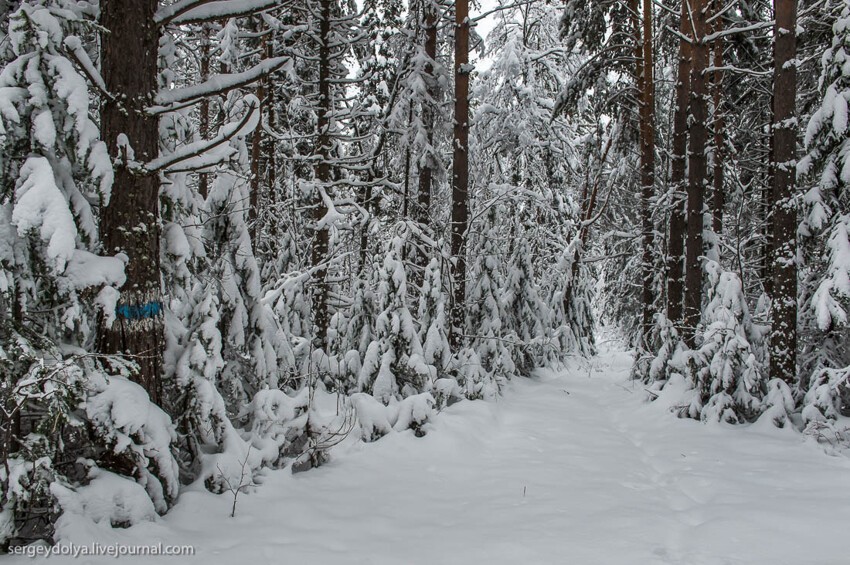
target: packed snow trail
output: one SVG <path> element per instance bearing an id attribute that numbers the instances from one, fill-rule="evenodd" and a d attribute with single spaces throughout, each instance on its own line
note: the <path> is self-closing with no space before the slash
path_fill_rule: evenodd
<path id="1" fill-rule="evenodd" d="M 588 365 L 563 374 L 515 380 L 498 402 L 462 402 L 443 411 L 421 439 L 408 432 L 392 434 L 371 445 L 353 441 L 339 450 L 330 465 L 292 476 L 288 470 L 269 472 L 256 492 L 239 497 L 236 518 L 229 518 L 231 497 L 189 491 L 165 518 L 122 531 L 79 521 L 62 529 L 62 543 L 194 544 L 194 557 L 125 557 L 120 562 L 220 565 L 248 564 L 385 565 L 617 564 L 746 565 L 836 565 L 850 563 L 846 542 L 850 513 L 850 460 L 825 455 L 821 448 L 796 433 L 759 425 L 743 428 L 678 420 L 658 404 L 646 404 L 643 389 L 627 381 L 631 356 L 617 349 L 605 351 Z M 47 563 L 115 562 L 109 558 L 74 560 L 53 556 Z M 18 556 L 9 563 L 34 563 Z"/>

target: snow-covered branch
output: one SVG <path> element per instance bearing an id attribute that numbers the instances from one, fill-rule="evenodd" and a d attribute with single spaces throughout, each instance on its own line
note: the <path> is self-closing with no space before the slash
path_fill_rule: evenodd
<path id="1" fill-rule="evenodd" d="M 282 0 L 244 0 L 237 2 L 230 0 L 184 0 L 158 10 L 153 19 L 159 25 L 200 23 L 205 21 L 220 20 L 236 17 L 242 17 L 263 11 L 282 3 Z"/>
<path id="2" fill-rule="evenodd" d="M 81 40 L 76 36 L 67 36 L 63 42 L 67 53 L 91 82 L 106 96 L 110 99 L 114 99 L 114 95 L 109 92 L 102 77 L 85 50 L 82 46 Z"/>
<path id="3" fill-rule="evenodd" d="M 150 173 L 165 170 L 178 164 L 198 158 L 202 158 L 202 162 L 197 163 L 199 167 L 209 167 L 218 161 L 203 158 L 211 151 L 225 144 L 230 140 L 238 136 L 243 136 L 252 132 L 257 126 L 259 122 L 260 106 L 259 100 L 253 95 L 246 95 L 245 100 L 247 107 L 245 114 L 239 122 L 232 122 L 222 127 L 220 132 L 211 140 L 200 140 L 186 145 L 171 154 L 162 156 L 141 167 L 145 172 Z M 220 160 L 228 157 L 225 151 Z"/>
<path id="4" fill-rule="evenodd" d="M 705 36 L 703 40 L 704 42 L 709 43 L 718 39 L 738 33 L 742 33 L 761 30 L 761 29 L 772 28 L 774 25 L 774 21 L 759 22 L 748 26 L 735 27 L 716 32 Z"/>
<path id="5" fill-rule="evenodd" d="M 284 67 L 288 67 L 288 71 L 292 69 L 292 61 L 290 57 L 283 56 L 264 60 L 248 70 L 238 73 L 218 74 L 199 84 L 160 92 L 155 99 L 157 105 L 148 109 L 153 113 L 161 113 L 170 111 L 177 105 L 196 102 L 204 98 L 221 94 L 231 90 L 249 85 Z"/>

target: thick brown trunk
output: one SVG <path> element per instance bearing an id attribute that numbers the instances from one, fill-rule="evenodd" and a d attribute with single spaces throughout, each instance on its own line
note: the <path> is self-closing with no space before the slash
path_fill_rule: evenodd
<path id="1" fill-rule="evenodd" d="M 642 61 L 639 69 L 641 94 L 640 105 L 640 132 L 641 154 L 640 170 L 641 182 L 642 254 L 642 277 L 643 281 L 642 302 L 642 329 L 644 344 L 648 339 L 652 326 L 653 304 L 655 296 L 653 285 L 653 268 L 652 251 L 654 244 L 654 229 L 651 212 L 651 203 L 654 193 L 655 167 L 654 161 L 655 145 L 655 132 L 654 128 L 655 106 L 654 70 L 652 18 L 652 0 L 643 0 L 643 14 Z"/>
<path id="2" fill-rule="evenodd" d="M 158 32 L 153 17 L 158 5 L 157 0 L 102 0 L 100 24 L 109 32 L 103 34 L 101 54 L 102 75 L 107 89 L 119 96 L 104 101 L 101 116 L 102 139 L 107 143 L 111 156 L 117 160 L 114 185 L 110 203 L 101 213 L 101 234 L 105 251 L 109 253 L 125 252 L 129 259 L 126 269 L 127 278 L 116 312 L 116 319 L 111 328 L 100 327 L 99 350 L 107 354 L 123 353 L 133 357 L 140 369 L 137 379 L 148 392 L 154 402 L 159 402 L 161 383 L 163 330 L 162 311 L 163 307 L 160 276 L 160 240 L 158 198 L 160 185 L 158 175 L 145 175 L 133 172 L 124 164 L 132 150 L 135 161 L 144 162 L 157 157 L 159 140 L 158 119 L 143 112 L 157 89 Z M 131 149 L 119 148 L 118 139 L 123 133 Z"/>
<path id="3" fill-rule="evenodd" d="M 691 21 L 695 33 L 691 79 L 690 114 L 690 133 L 688 173 L 687 232 L 685 271 L 684 317 L 683 332 L 686 342 L 693 348 L 695 331 L 701 316 L 702 281 L 703 227 L 704 197 L 707 173 L 706 147 L 707 143 L 707 78 L 704 72 L 708 63 L 709 48 L 705 40 L 707 27 L 706 0 L 689 0 Z"/>
<path id="4" fill-rule="evenodd" d="M 690 42 L 680 38 L 679 45 L 679 59 L 675 95 L 676 105 L 673 124 L 670 187 L 673 194 L 669 224 L 667 290 L 667 318 L 678 326 L 682 323 L 683 305 L 684 248 L 686 227 L 685 209 L 686 203 L 685 188 L 685 176 L 687 165 L 688 117 L 692 48 Z M 680 24 L 680 33 L 685 37 L 692 37 L 687 0 L 682 0 L 682 8 Z"/>
<path id="5" fill-rule="evenodd" d="M 797 315 L 796 210 L 794 205 L 796 136 L 797 129 L 795 108 L 796 96 L 796 0 L 776 0 L 775 5 L 775 38 L 774 53 L 775 57 L 773 103 L 773 195 L 774 199 L 772 228 L 773 242 L 773 262 L 772 267 L 773 283 L 771 341 L 771 376 L 792 384 L 796 382 Z"/>
<path id="6" fill-rule="evenodd" d="M 333 0 L 321 0 L 319 62 L 319 100 L 317 112 L 317 127 L 315 179 L 318 186 L 314 189 L 314 235 L 311 251 L 311 263 L 314 268 L 312 303 L 315 347 L 324 349 L 329 322 L 328 304 L 327 268 L 323 266 L 327 259 L 329 246 L 329 233 L 328 226 L 318 227 L 318 222 L 324 218 L 328 211 L 320 193 L 320 188 L 325 189 L 331 179 L 330 156 L 330 118 L 332 102 L 330 94 L 331 36 L 330 31 Z"/>
<path id="7" fill-rule="evenodd" d="M 452 344 L 456 347 L 461 346 L 465 320 L 466 266 L 465 255 L 465 240 L 468 223 L 468 188 L 469 182 L 468 171 L 469 105 L 469 0 L 455 0 L 455 59 L 454 64 L 455 86 L 452 187 L 451 236 L 451 249 L 453 261 L 453 282 L 454 286 L 452 315 L 453 325 L 451 336 Z"/>

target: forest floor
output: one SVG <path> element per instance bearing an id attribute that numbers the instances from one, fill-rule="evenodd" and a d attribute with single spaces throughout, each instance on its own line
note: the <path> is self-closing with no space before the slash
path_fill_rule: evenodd
<path id="1" fill-rule="evenodd" d="M 236 518 L 229 518 L 231 497 L 188 491 L 168 516 L 121 531 L 84 522 L 66 524 L 60 532 L 62 543 L 143 544 L 193 544 L 194 557 L 122 557 L 119 562 L 225 565 L 253 564 L 380 565 L 530 565 L 759 564 L 834 565 L 850 563 L 846 531 L 850 520 L 850 458 L 828 455 L 813 441 L 793 432 L 760 425 L 736 428 L 677 419 L 658 403 L 647 403 L 644 389 L 627 379 L 632 357 L 614 342 L 607 343 L 598 357 L 571 371 L 515 380 L 497 402 L 460 402 L 443 411 L 421 439 L 409 432 L 395 433 L 369 445 L 355 440 L 339 448 L 329 465 L 293 476 L 288 470 L 268 472 L 256 491 L 239 497 Z M 54 556 L 34 559 L 4 558 L 7 563 L 115 562 L 114 558 L 82 559 Z"/>

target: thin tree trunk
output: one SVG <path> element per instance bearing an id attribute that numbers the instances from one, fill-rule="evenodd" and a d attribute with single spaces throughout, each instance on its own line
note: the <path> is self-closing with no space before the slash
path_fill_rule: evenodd
<path id="1" fill-rule="evenodd" d="M 104 249 L 109 253 L 125 252 L 129 259 L 126 269 L 127 280 L 123 286 L 121 299 L 116 309 L 116 320 L 110 328 L 100 327 L 98 339 L 99 351 L 106 354 L 128 354 L 139 364 L 138 381 L 147 391 L 154 402 L 160 402 L 163 334 L 158 196 L 160 185 L 158 175 L 145 175 L 133 172 L 125 165 L 131 149 L 136 161 L 149 161 L 158 155 L 159 141 L 158 120 L 144 111 L 157 90 L 158 31 L 153 19 L 158 4 L 157 0 L 102 0 L 100 22 L 109 32 L 103 34 L 101 54 L 102 76 L 109 91 L 121 95 L 115 99 L 105 99 L 101 114 L 102 139 L 106 142 L 111 156 L 116 160 L 115 180 L 110 203 L 103 210 L 101 216 L 101 231 Z M 126 144 L 119 146 L 119 136 L 126 136 Z"/>
<path id="2" fill-rule="evenodd" d="M 359 250 L 360 254 L 359 261 L 358 274 L 362 276 L 366 273 L 366 266 L 368 259 L 369 235 L 369 227 L 370 221 L 366 219 L 361 226 L 360 233 L 360 239 Z M 367 182 L 362 189 L 361 196 L 361 206 L 371 215 L 373 212 L 372 207 L 373 193 L 373 187 L 371 182 Z"/>
<path id="3" fill-rule="evenodd" d="M 262 114 L 265 110 L 265 81 L 260 81 L 256 89 L 256 95 L 260 105 L 260 116 L 261 122 L 257 126 L 252 133 L 251 150 L 250 181 L 250 188 L 248 218 L 251 240 L 253 242 L 257 242 L 259 197 L 260 193 L 262 172 L 261 162 L 262 154 L 262 133 L 263 129 L 262 124 Z M 261 51 L 264 55 L 266 51 L 266 36 L 264 35 L 261 41 Z"/>
<path id="4" fill-rule="evenodd" d="M 670 186 L 673 193 L 669 225 L 667 290 L 667 318 L 678 326 L 682 323 L 683 307 L 684 248 L 686 228 L 685 208 L 686 204 L 685 189 L 685 176 L 687 165 L 688 115 L 692 50 L 691 43 L 680 38 L 679 47 L 678 77 L 675 92 L 676 105 L 673 122 L 671 166 Z M 680 25 L 680 32 L 685 38 L 693 36 L 688 9 L 688 0 L 682 0 L 682 7 Z"/>
<path id="5" fill-rule="evenodd" d="M 278 197 L 276 183 L 276 165 L 275 144 L 272 136 L 267 136 L 265 144 L 267 171 L 267 180 L 268 202 L 273 213 L 277 214 Z M 266 78 L 266 114 L 269 128 L 272 132 L 276 131 L 277 124 L 276 119 L 276 102 L 274 84 L 271 73 Z M 269 225 L 269 237 L 272 242 L 277 242 L 279 220 L 275 219 Z M 266 59 L 274 58 L 274 31 L 271 30 L 272 37 L 266 44 Z"/>
<path id="6" fill-rule="evenodd" d="M 775 192 L 775 137 L 771 127 L 767 135 L 768 151 L 765 170 L 765 181 L 762 193 L 763 216 L 764 220 L 763 229 L 764 242 L 761 248 L 761 278 L 763 282 L 764 293 L 769 297 L 773 295 L 773 288 L 774 284 L 772 264 L 773 246 L 773 207 L 776 201 Z M 771 94 L 770 114 L 764 121 L 769 122 L 772 118 L 772 113 L 775 95 Z"/>
<path id="7" fill-rule="evenodd" d="M 723 217 L 725 205 L 724 171 L 723 166 L 724 156 L 724 133 L 725 129 L 724 114 L 722 107 L 723 71 L 715 70 L 713 74 L 713 98 L 714 118 L 713 122 L 714 134 L 713 192 L 712 202 L 713 206 L 712 225 L 712 230 L 717 238 L 721 238 L 723 227 Z M 713 66 L 717 69 L 723 66 L 723 56 L 724 42 L 722 38 L 717 38 L 713 46 Z M 714 23 L 714 32 L 720 31 L 722 19 L 718 17 Z"/>
<path id="8" fill-rule="evenodd" d="M 775 57 L 773 103 L 773 195 L 774 199 L 772 229 L 773 241 L 773 260 L 772 269 L 773 281 L 771 343 L 771 376 L 792 384 L 796 382 L 797 316 L 797 297 L 796 236 L 797 220 L 793 197 L 795 186 L 795 151 L 797 125 L 795 117 L 796 87 L 796 0 L 776 0 L 775 5 Z"/>
<path id="9" fill-rule="evenodd" d="M 655 169 L 655 131 L 654 127 L 655 111 L 655 102 L 652 15 L 652 0 L 643 0 L 643 13 L 642 62 L 640 66 L 640 83 L 641 89 L 640 112 L 640 126 L 641 160 L 640 166 L 641 184 L 642 249 L 642 277 L 643 281 L 642 302 L 642 331 L 644 343 L 646 345 L 652 326 L 653 304 L 655 296 L 653 285 L 654 268 L 652 254 L 654 243 L 654 229 L 651 212 L 651 206 L 654 193 Z"/>
<path id="10" fill-rule="evenodd" d="M 402 217 L 405 221 L 410 219 L 409 213 L 410 205 L 410 189 L 411 155 L 411 149 L 409 144 L 405 149 L 404 170 L 404 183 L 403 196 Z M 413 115 L 413 101 L 411 100 L 408 104 L 407 128 L 409 128 L 412 123 Z"/>
<path id="11" fill-rule="evenodd" d="M 704 197 L 707 173 L 707 163 L 705 151 L 707 144 L 707 78 L 704 72 L 708 63 L 709 48 L 705 40 L 707 25 L 706 0 L 689 0 L 691 20 L 694 28 L 693 60 L 691 76 L 690 115 L 690 133 L 688 177 L 687 234 L 685 272 L 684 318 L 683 331 L 684 338 L 690 347 L 694 346 L 695 331 L 701 316 L 702 281 L 703 229 Z"/>
<path id="12" fill-rule="evenodd" d="M 331 58 L 330 32 L 332 4 L 333 0 L 322 0 L 320 7 L 321 11 L 319 61 L 319 100 L 317 116 L 317 130 L 316 153 L 318 157 L 315 169 L 315 177 L 318 185 L 315 190 L 314 217 L 316 224 L 325 217 L 328 211 L 319 191 L 319 187 L 326 187 L 331 179 L 330 156 L 330 118 L 332 101 L 330 95 L 330 72 Z M 329 233 L 328 226 L 319 227 L 315 225 L 311 253 L 311 263 L 315 269 L 313 279 L 314 288 L 312 298 L 312 303 L 315 347 L 324 349 L 329 322 L 328 305 L 327 269 L 323 266 L 319 268 L 327 259 L 329 246 Z"/>
<path id="13" fill-rule="evenodd" d="M 203 82 L 210 78 L 210 47 L 209 36 L 210 30 L 208 25 L 204 25 L 202 29 L 201 54 L 199 66 L 200 76 L 200 81 Z M 199 134 L 201 138 L 205 140 L 209 138 L 209 121 L 210 101 L 208 97 L 203 97 L 199 104 Z M 198 180 L 198 189 L 201 196 L 206 200 L 209 190 L 209 175 L 204 172 L 200 172 Z"/>
<path id="14" fill-rule="evenodd" d="M 426 65 L 424 71 L 427 77 L 427 89 L 428 95 L 432 100 L 436 99 L 436 79 L 431 61 L 436 60 L 437 48 L 437 31 L 438 17 L 437 8 L 433 0 L 425 0 L 425 53 L 429 61 Z M 427 227 L 430 223 L 430 214 L 433 172 L 436 164 L 431 153 L 424 156 L 419 175 L 418 197 L 417 201 L 418 207 L 418 221 Z M 434 131 L 436 118 L 431 104 L 424 104 L 422 120 L 429 146 L 433 145 Z"/>
<path id="15" fill-rule="evenodd" d="M 465 253 L 465 239 L 468 223 L 468 184 L 469 94 L 469 0 L 455 0 L 455 59 L 454 63 L 455 85 L 455 94 L 453 150 L 451 234 L 451 249 L 453 261 L 453 282 L 454 286 L 452 315 L 453 325 L 451 336 L 452 344 L 456 347 L 460 346 L 465 323 L 466 268 Z"/>

